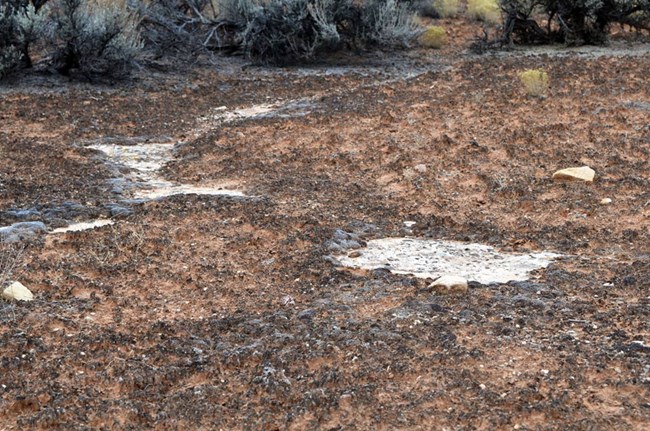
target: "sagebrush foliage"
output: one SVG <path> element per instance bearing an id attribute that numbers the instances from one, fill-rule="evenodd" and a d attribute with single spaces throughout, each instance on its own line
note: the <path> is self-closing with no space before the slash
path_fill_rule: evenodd
<path id="1" fill-rule="evenodd" d="M 504 33 L 505 42 L 536 43 L 558 42 L 575 45 L 601 43 L 606 40 L 611 24 L 625 24 L 640 29 L 650 30 L 650 0 L 501 0 L 501 7 L 505 14 Z"/>
<path id="2" fill-rule="evenodd" d="M 40 37 L 43 27 L 43 21 L 41 16 L 37 15 L 35 6 L 24 0 L 11 0 L 0 3 L 0 77 L 5 76 L 19 68 L 31 66 L 31 59 L 29 53 L 29 49 L 31 44 Z"/>
<path id="3" fill-rule="evenodd" d="M 223 0 L 221 4 L 222 17 L 235 28 L 235 40 L 239 41 L 242 51 L 250 58 L 266 63 L 283 64 L 312 60 L 321 53 L 334 51 L 343 48 L 360 48 L 377 47 L 386 48 L 405 47 L 419 32 L 414 20 L 413 12 L 407 4 L 399 3 L 395 0 L 370 0 L 360 3 L 350 0 Z"/>
<path id="4" fill-rule="evenodd" d="M 219 28 L 216 19 L 219 14 L 218 0 L 151 0 L 146 2 L 133 0 L 133 4 L 142 18 L 140 25 L 141 34 L 147 49 L 159 57 L 172 53 L 176 55 L 181 54 L 195 55 L 202 51 L 221 48 L 222 44 L 219 36 L 224 36 L 224 29 Z"/>
<path id="5" fill-rule="evenodd" d="M 173 55 L 196 56 L 217 51 L 239 53 L 258 62 L 280 64 L 309 61 L 324 53 L 342 49 L 403 48 L 420 33 L 410 3 L 404 0 L 0 0 L 0 77 L 13 69 L 31 66 L 30 45 L 39 40 L 39 59 L 66 76 L 76 71 L 88 77 L 99 75 L 123 76 L 145 51 L 152 58 Z"/>
<path id="6" fill-rule="evenodd" d="M 237 17 L 237 22 L 245 22 L 245 26 L 241 32 L 241 39 L 242 47 L 247 56 L 267 62 L 276 63 L 286 63 L 309 60 L 324 51 L 335 48 L 341 41 L 335 22 L 337 12 L 334 2 L 326 0 L 317 1 L 311 0 L 271 0 L 256 7 L 247 7 L 241 9 L 242 16 Z"/>
<path id="7" fill-rule="evenodd" d="M 75 68 L 86 76 L 97 75 L 123 75 L 129 68 L 140 53 L 142 46 L 138 31 L 139 19 L 123 2 L 110 0 L 7 0 L 0 2 L 0 78 L 17 69 L 30 67 L 32 63 L 30 48 L 35 42 L 39 43 L 42 57 L 48 60 L 61 74 L 68 74 Z"/>
<path id="8" fill-rule="evenodd" d="M 58 0 L 49 3 L 47 12 L 54 23 L 51 39 L 54 48 L 53 57 L 53 64 L 59 72 L 65 75 L 69 74 L 71 70 L 76 69 L 87 76 L 98 75 L 110 75 L 117 76 L 125 74 L 143 48 L 138 29 L 139 18 L 118 2 L 83 0 Z"/>

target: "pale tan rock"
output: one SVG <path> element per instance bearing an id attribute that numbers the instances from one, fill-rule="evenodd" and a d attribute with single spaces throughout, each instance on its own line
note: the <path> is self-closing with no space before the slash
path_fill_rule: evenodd
<path id="1" fill-rule="evenodd" d="M 32 301 L 34 298 L 34 294 L 21 283 L 16 281 L 2 291 L 2 297 L 8 300 L 25 301 Z"/>
<path id="2" fill-rule="evenodd" d="M 464 278 L 459 276 L 451 275 L 445 275 L 435 280 L 432 284 L 428 287 L 437 293 L 442 294 L 459 294 L 466 293 L 468 289 L 468 281 Z"/>
<path id="3" fill-rule="evenodd" d="M 612 199 L 610 198 L 603 198 L 600 202 L 601 205 L 608 205 L 612 203 Z"/>
<path id="4" fill-rule="evenodd" d="M 568 168 L 557 171 L 553 174 L 553 180 L 560 181 L 575 181 L 592 182 L 594 178 L 595 174 L 594 170 L 587 166 L 577 167 Z"/>
<path id="5" fill-rule="evenodd" d="M 417 177 L 417 174 L 413 168 L 407 168 L 402 171 L 403 178 L 407 180 L 412 180 Z"/>

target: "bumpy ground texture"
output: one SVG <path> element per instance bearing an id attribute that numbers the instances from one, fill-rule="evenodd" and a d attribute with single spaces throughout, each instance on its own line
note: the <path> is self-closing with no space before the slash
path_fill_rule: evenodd
<path id="1" fill-rule="evenodd" d="M 75 83 L 36 75 L 0 88 L 0 225 L 42 220 L 50 231 L 77 222 L 109 218 L 116 223 L 86 231 L 30 236 L 2 253 L 19 261 L 14 277 L 35 292 L 36 301 L 0 303 L 0 429 L 253 429 L 644 430 L 650 427 L 650 53 L 648 42 L 616 37 L 609 48 L 523 50 L 479 57 L 465 52 L 474 25 L 449 36 L 455 44 L 440 51 L 415 50 L 398 56 L 337 59 L 338 63 L 299 69 L 242 68 L 244 63 L 227 59 L 218 68 L 137 76 L 130 82 L 113 85 Z M 467 295 L 439 295 L 427 289 L 428 281 L 387 271 L 344 270 L 333 258 L 374 238 L 408 236 L 484 243 L 505 251 L 554 252 L 565 256 L 533 274 L 529 281 L 487 285 L 471 283 Z M 180 195 L 150 201 L 134 200 L 124 167 L 111 165 L 92 145 L 181 142 L 159 175 L 176 184 L 223 184 L 249 197 Z M 544 67 L 551 83 L 545 98 L 527 96 L 518 79 L 519 71 Z M 555 170 L 584 164 L 597 171 L 594 183 L 560 183 L 550 180 Z M 232 115 L 236 109 L 265 113 L 257 115 Z"/>

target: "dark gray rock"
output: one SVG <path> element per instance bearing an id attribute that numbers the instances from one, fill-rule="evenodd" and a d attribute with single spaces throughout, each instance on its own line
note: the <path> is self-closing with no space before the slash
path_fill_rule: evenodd
<path id="1" fill-rule="evenodd" d="M 126 217 L 132 215 L 134 212 L 131 208 L 124 206 L 116 204 L 106 204 L 105 207 L 110 213 L 111 217 Z"/>
<path id="2" fill-rule="evenodd" d="M 316 315 L 316 310 L 314 309 L 307 309 L 302 311 L 297 315 L 298 319 L 302 320 L 309 321 Z"/>
<path id="3" fill-rule="evenodd" d="M 30 208 L 28 209 L 14 209 L 6 211 L 7 215 L 19 220 L 25 220 L 35 218 L 39 218 L 41 215 L 40 211 L 35 208 Z"/>
<path id="4" fill-rule="evenodd" d="M 0 239 L 4 242 L 16 242 L 33 237 L 40 233 L 45 233 L 47 229 L 44 223 L 37 221 L 32 222 L 21 222 L 13 224 L 13 225 L 0 228 Z"/>

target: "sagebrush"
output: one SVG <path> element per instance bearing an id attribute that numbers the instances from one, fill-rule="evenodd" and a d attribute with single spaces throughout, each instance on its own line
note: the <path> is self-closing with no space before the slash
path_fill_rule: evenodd
<path id="1" fill-rule="evenodd" d="M 414 20 L 413 10 L 403 3 L 399 3 L 395 0 L 369 0 L 363 3 L 347 0 L 225 0 L 220 4 L 223 21 L 230 24 L 238 34 L 231 38 L 239 42 L 242 50 L 247 57 L 262 62 L 280 64 L 308 61 L 325 52 L 330 52 L 345 48 L 359 49 L 373 47 L 388 48 L 405 47 L 419 32 L 418 27 Z"/>
<path id="2" fill-rule="evenodd" d="M 127 72 L 141 51 L 142 45 L 138 28 L 139 19 L 136 14 L 128 10 L 124 4 L 107 0 L 58 0 L 47 3 L 47 12 L 54 25 L 50 38 L 53 48 L 53 63 L 59 72 L 66 75 L 75 68 L 86 76 L 99 75 L 121 75 Z"/>
<path id="3" fill-rule="evenodd" d="M 563 43 L 572 45 L 587 44 L 599 44 L 605 42 L 611 25 L 616 24 L 627 25 L 640 30 L 650 31 L 650 0 L 501 0 L 501 7 L 505 15 L 502 40 L 502 44 L 519 43 Z"/>
<path id="4" fill-rule="evenodd" d="M 413 9 L 409 2 L 396 0 L 106 0 L 6 0 L 0 8 L 0 77 L 14 70 L 32 66 L 31 44 L 39 40 L 38 58 L 66 76 L 76 71 L 86 77 L 102 75 L 123 76 L 144 57 L 154 59 L 166 56 L 183 56 L 188 60 L 216 52 L 241 54 L 257 62 L 279 64 L 310 61 L 322 54 L 339 50 L 388 49 L 405 48 L 421 31 L 414 19 Z"/>
<path id="5" fill-rule="evenodd" d="M 11 0 L 0 3 L 0 78 L 18 69 L 31 66 L 31 59 L 29 51 L 31 44 L 39 38 L 42 37 L 43 21 L 42 17 L 36 13 L 36 7 L 32 4 L 24 0 Z"/>

